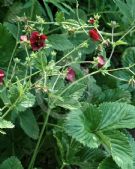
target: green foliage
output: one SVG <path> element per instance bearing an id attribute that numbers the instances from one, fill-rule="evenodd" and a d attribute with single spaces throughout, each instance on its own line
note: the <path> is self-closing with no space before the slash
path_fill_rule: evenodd
<path id="1" fill-rule="evenodd" d="M 64 35 L 60 34 L 52 34 L 54 35 L 50 35 L 48 38 L 49 42 L 52 46 L 52 48 L 57 49 L 55 50 L 63 51 L 73 48 L 73 47 L 72 43 L 68 40 L 66 35 L 62 34 Z"/>
<path id="2" fill-rule="evenodd" d="M 131 147 L 128 140 L 128 137 L 126 136 L 122 133 L 118 131 L 115 131 L 111 132 L 105 133 L 104 132 L 106 141 L 108 141 L 110 149 L 110 150 L 112 157 L 118 166 L 123 169 L 134 168 L 133 165 L 133 156 Z"/>
<path id="3" fill-rule="evenodd" d="M 87 0 L 28 0 L 0 0 L 0 87 L 0 150 L 2 154 L 0 158 L 0 169 L 21 169 L 25 168 L 32 169 L 70 169 L 135 169 L 135 135 L 134 131 L 135 125 L 135 52 L 134 32 L 135 10 L 134 0 L 107 0 L 101 1 L 97 0 L 93 1 Z M 34 32 L 40 32 L 36 35 L 32 38 Z M 94 32 L 93 36 L 91 33 L 92 28 Z M 48 37 L 44 41 L 44 35 Z M 97 35 L 100 39 L 96 40 Z"/>
<path id="4" fill-rule="evenodd" d="M 0 169 L 16 169 L 14 168 L 19 169 L 23 169 L 23 168 L 20 161 L 15 157 L 13 156 L 11 157 L 6 160 L 0 165 Z"/>
<path id="5" fill-rule="evenodd" d="M 107 89 L 103 91 L 99 97 L 100 98 L 96 98 L 99 99 L 100 102 L 107 101 L 105 102 L 110 101 L 114 102 L 112 101 L 125 102 L 130 103 L 131 101 L 131 94 L 128 90 L 116 89 Z"/>
<path id="6" fill-rule="evenodd" d="M 134 47 L 129 47 L 131 48 L 127 48 L 124 52 L 122 56 L 122 63 L 123 67 L 127 67 L 127 69 L 118 71 L 115 74 L 116 76 L 121 78 L 122 79 L 124 80 L 118 81 L 118 85 L 120 88 L 134 90 L 134 74 L 135 70 L 134 66 L 135 58 L 135 51 Z"/>
<path id="7" fill-rule="evenodd" d="M 12 123 L 1 118 L 0 121 L 0 127 L 1 129 L 8 128 L 13 128 L 14 126 Z"/>
<path id="8" fill-rule="evenodd" d="M 12 36 L 5 27 L 1 24 L 0 25 L 0 38 L 1 36 L 0 41 L 0 51 L 1 55 L 0 60 L 0 66 L 3 67 L 7 66 L 9 62 L 13 51 L 15 46 L 15 41 L 13 37 Z"/>
<path id="9" fill-rule="evenodd" d="M 129 105 L 124 103 L 119 103 L 116 102 L 112 103 L 104 103 L 100 104 L 98 108 L 97 107 L 92 105 L 84 104 L 82 108 L 77 110 L 71 111 L 67 116 L 67 118 L 65 122 L 65 129 L 68 134 L 81 143 L 91 148 L 96 148 L 101 144 L 103 144 L 107 150 L 111 153 L 112 157 L 117 164 L 119 166 L 123 169 L 133 168 L 133 157 L 131 147 L 129 143 L 128 138 L 122 133 L 118 131 L 115 130 L 117 129 L 128 128 L 134 128 L 135 112 L 134 114 L 135 109 L 134 106 Z"/>
<path id="10" fill-rule="evenodd" d="M 34 139 L 37 139 L 39 135 L 39 128 L 34 115 L 33 116 L 33 112 L 30 110 L 25 111 L 20 113 L 19 114 L 20 125 L 21 127 L 28 136 Z"/>
<path id="11" fill-rule="evenodd" d="M 114 0 L 114 1 L 119 8 L 122 14 L 124 15 L 125 19 L 126 22 L 132 24 L 134 23 L 135 11 L 134 0 L 126 0 L 126 2 L 125 2 L 121 0 Z"/>
<path id="12" fill-rule="evenodd" d="M 5 134 L 6 134 L 4 130 L 3 132 L 3 129 L 6 129 L 11 128 L 9 129 L 14 128 L 14 125 L 9 121 L 5 120 L 1 118 L 0 119 L 0 133 Z"/>
<path id="13" fill-rule="evenodd" d="M 118 169 L 118 167 L 114 162 L 112 159 L 113 158 L 107 158 L 103 160 L 99 166 L 98 169 L 107 169 L 111 167 L 111 169 Z"/>

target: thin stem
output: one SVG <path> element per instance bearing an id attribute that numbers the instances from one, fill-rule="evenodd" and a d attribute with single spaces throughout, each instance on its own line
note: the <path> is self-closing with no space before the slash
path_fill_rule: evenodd
<path id="1" fill-rule="evenodd" d="M 64 163 L 63 163 L 60 169 L 64 169 L 65 165 Z"/>
<path id="2" fill-rule="evenodd" d="M 135 76 L 135 73 L 129 68 L 128 70 Z"/>
<path id="3" fill-rule="evenodd" d="M 111 53 L 106 63 L 105 63 L 104 67 L 106 67 L 106 66 L 110 61 L 113 55 L 115 48 L 113 45 Z"/>
<path id="4" fill-rule="evenodd" d="M 78 9 L 79 5 L 78 1 L 76 0 L 76 13 L 78 22 L 80 26 L 87 36 L 88 34 L 84 28 L 83 27 L 80 20 L 79 15 Z"/>
<path id="5" fill-rule="evenodd" d="M 16 100 L 9 108 L 2 116 L 1 118 L 5 118 L 12 109 L 13 109 L 20 98 L 20 95 Z"/>
<path id="6" fill-rule="evenodd" d="M 121 40 L 131 32 L 135 27 L 135 26 L 134 26 L 130 28 L 119 40 Z"/>
<path id="7" fill-rule="evenodd" d="M 100 70 L 97 70 L 97 71 L 90 73 L 77 80 L 71 84 L 61 92 L 59 96 L 61 96 L 68 90 L 73 86 L 78 83 L 90 76 L 91 76 L 100 72 Z"/>
<path id="8" fill-rule="evenodd" d="M 54 64 L 56 65 L 66 58 L 72 53 L 82 47 L 82 45 L 86 43 L 88 40 L 85 40 L 84 42 L 80 44 L 75 48 L 68 53 L 58 61 Z"/>
<path id="9" fill-rule="evenodd" d="M 34 8 L 35 0 L 33 0 L 32 3 L 31 12 L 30 17 L 32 20 Z"/>
<path id="10" fill-rule="evenodd" d="M 9 62 L 8 69 L 7 67 L 6 80 L 7 80 L 9 72 L 9 71 L 11 64 L 12 61 L 16 50 L 17 48 L 18 43 L 16 42 L 14 49 L 12 53 L 11 58 Z"/>
<path id="11" fill-rule="evenodd" d="M 47 114 L 45 120 L 43 124 L 43 126 L 41 130 L 40 136 L 39 136 L 36 146 L 34 150 L 34 152 L 32 156 L 31 160 L 29 164 L 28 169 L 33 169 L 34 164 L 37 156 L 39 147 L 43 136 L 44 132 L 46 128 L 47 123 L 48 121 L 51 110 L 52 109 L 48 109 Z"/>
<path id="12" fill-rule="evenodd" d="M 120 78 L 109 73 L 104 73 L 118 80 L 128 82 L 127 80 Z"/>
<path id="13" fill-rule="evenodd" d="M 28 63 L 30 72 L 29 82 L 31 82 L 31 78 L 32 72 L 31 62 L 28 50 L 26 44 L 25 47 L 26 54 L 29 59 Z"/>
<path id="14" fill-rule="evenodd" d="M 96 28 L 95 28 L 102 39 L 102 41 L 106 41 L 105 40 L 100 31 Z"/>
<path id="15" fill-rule="evenodd" d="M 40 73 L 42 71 L 38 71 L 30 75 L 19 80 L 19 82 L 29 79 L 31 77 L 36 75 Z M 16 83 L 18 82 L 14 82 L 14 83 L 11 84 L 13 85 L 18 84 Z"/>
<path id="16" fill-rule="evenodd" d="M 112 46 L 114 42 L 114 27 L 112 27 Z"/>
<path id="17" fill-rule="evenodd" d="M 57 78 L 53 85 L 52 90 L 53 91 L 61 75 L 60 73 L 57 77 Z"/>
<path id="18" fill-rule="evenodd" d="M 20 30 L 19 27 L 19 22 L 18 24 L 17 37 L 16 43 L 11 56 L 7 70 L 6 75 L 6 82 L 8 77 L 10 67 L 14 56 L 17 48 L 18 42 L 19 30 Z"/>
<path id="19" fill-rule="evenodd" d="M 94 62 L 92 61 L 73 61 L 75 62 L 71 62 L 67 64 L 66 64 L 63 66 L 62 67 L 64 68 L 73 64 L 79 64 L 84 63 L 88 63 L 92 64 Z"/>
<path id="20" fill-rule="evenodd" d="M 43 80 L 44 78 L 44 85 L 43 83 L 44 87 L 46 87 L 47 79 L 47 74 L 45 70 L 44 63 L 43 65 L 44 62 L 42 54 L 41 55 L 41 63 L 44 77 Z"/>
<path id="21" fill-rule="evenodd" d="M 17 63 L 15 63 L 13 69 L 10 81 L 11 82 L 15 74 L 16 67 Z"/>

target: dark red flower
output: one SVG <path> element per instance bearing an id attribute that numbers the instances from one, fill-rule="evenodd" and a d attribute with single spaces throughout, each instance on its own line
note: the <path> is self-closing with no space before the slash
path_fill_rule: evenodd
<path id="1" fill-rule="evenodd" d="M 103 56 L 99 56 L 97 57 L 98 63 L 98 67 L 100 68 L 105 65 L 106 61 L 105 63 L 105 60 Z"/>
<path id="2" fill-rule="evenodd" d="M 0 70 L 0 85 L 3 84 L 3 79 L 5 75 L 4 71 L 2 70 Z"/>
<path id="3" fill-rule="evenodd" d="M 90 24 L 94 24 L 95 21 L 94 18 L 90 18 L 89 21 Z"/>
<path id="4" fill-rule="evenodd" d="M 95 41 L 99 41 L 100 40 L 100 36 L 96 29 L 93 29 L 89 30 L 89 36 Z"/>
<path id="5" fill-rule="evenodd" d="M 74 70 L 70 67 L 67 69 L 67 72 L 66 79 L 71 82 L 73 82 L 75 78 L 75 74 L 76 75 Z"/>
<path id="6" fill-rule="evenodd" d="M 26 35 L 21 35 L 20 37 L 20 41 L 25 42 L 28 40 Z"/>
<path id="7" fill-rule="evenodd" d="M 47 36 L 43 34 L 40 35 L 39 32 L 32 32 L 31 36 L 30 37 L 30 43 L 33 51 L 36 51 L 44 47 L 45 45 L 45 41 L 47 38 Z"/>

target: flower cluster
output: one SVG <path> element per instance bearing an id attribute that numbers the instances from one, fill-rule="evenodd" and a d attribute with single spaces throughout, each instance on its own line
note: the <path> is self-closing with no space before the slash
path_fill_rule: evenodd
<path id="1" fill-rule="evenodd" d="M 45 45 L 45 41 L 47 38 L 47 36 L 43 34 L 40 35 L 39 32 L 32 32 L 31 36 L 30 37 L 30 43 L 33 51 L 36 51 L 44 47 Z"/>

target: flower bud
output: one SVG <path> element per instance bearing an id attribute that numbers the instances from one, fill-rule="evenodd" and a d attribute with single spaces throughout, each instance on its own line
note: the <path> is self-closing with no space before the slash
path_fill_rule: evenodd
<path id="1" fill-rule="evenodd" d="M 75 78 L 75 74 L 76 75 L 74 70 L 70 67 L 67 69 L 67 72 L 66 79 L 71 82 L 73 82 Z"/>
<path id="2" fill-rule="evenodd" d="M 28 40 L 26 35 L 21 35 L 20 37 L 20 41 L 23 42 L 27 42 L 27 40 Z"/>
<path id="3" fill-rule="evenodd" d="M 100 56 L 97 57 L 98 65 L 96 65 L 100 68 L 104 66 L 106 62 L 105 61 L 104 57 L 100 55 Z"/>
<path id="4" fill-rule="evenodd" d="M 100 36 L 97 30 L 96 29 L 92 29 L 90 30 L 89 31 L 89 35 L 92 39 L 94 41 L 100 41 Z"/>
<path id="5" fill-rule="evenodd" d="M 88 22 L 91 24 L 94 24 L 95 20 L 94 18 L 90 18 Z"/>

